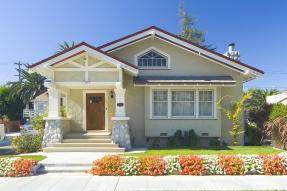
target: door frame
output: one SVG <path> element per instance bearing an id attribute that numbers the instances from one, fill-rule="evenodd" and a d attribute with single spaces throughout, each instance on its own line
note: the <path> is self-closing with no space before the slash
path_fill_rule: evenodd
<path id="1" fill-rule="evenodd" d="M 105 97 L 105 126 L 104 130 L 108 130 L 108 90 L 84 90 L 83 93 L 83 130 L 86 131 L 87 131 L 86 112 L 86 95 L 90 93 L 104 93 Z"/>

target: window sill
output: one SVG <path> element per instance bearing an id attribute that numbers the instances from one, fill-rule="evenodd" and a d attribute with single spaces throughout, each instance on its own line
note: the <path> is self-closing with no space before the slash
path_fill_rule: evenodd
<path id="1" fill-rule="evenodd" d="M 209 118 L 205 117 L 197 117 L 199 118 L 191 117 L 175 117 L 167 118 L 153 117 L 148 118 L 151 120 L 218 120 L 218 118 L 210 117 Z"/>

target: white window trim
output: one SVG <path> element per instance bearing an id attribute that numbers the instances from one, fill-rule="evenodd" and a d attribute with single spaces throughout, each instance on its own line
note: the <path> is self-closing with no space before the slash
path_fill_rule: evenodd
<path id="1" fill-rule="evenodd" d="M 196 116 L 196 101 L 197 103 L 196 96 L 196 90 L 192 89 L 172 89 L 169 91 L 171 95 L 170 96 L 171 109 L 170 107 L 171 114 L 171 118 L 195 118 Z M 175 101 L 172 101 L 172 92 L 175 91 L 193 91 L 194 93 L 194 101 L 190 101 L 190 102 L 194 102 L 194 115 L 186 116 L 176 116 L 172 115 L 172 103 Z M 185 102 L 187 102 L 186 100 Z"/>
<path id="2" fill-rule="evenodd" d="M 216 87 L 208 87 L 210 88 L 202 87 L 193 87 L 189 88 L 175 87 L 170 88 L 164 87 L 150 87 L 150 106 L 150 116 L 149 114 L 150 119 L 193 119 L 197 120 L 213 119 L 217 119 L 217 109 L 216 105 L 217 97 L 217 91 Z M 189 91 L 187 90 L 195 91 L 195 116 L 172 116 L 171 99 L 172 93 L 170 92 L 175 91 L 179 91 L 181 90 L 185 91 L 183 90 Z M 163 117 L 153 116 L 153 91 L 157 91 L 155 90 L 164 90 L 168 91 L 168 115 L 167 117 Z M 199 97 L 199 91 L 201 90 L 205 90 L 212 91 L 213 93 L 213 107 L 212 116 L 199 116 L 199 101 L 198 103 Z"/>
<path id="3" fill-rule="evenodd" d="M 135 54 L 134 58 L 134 62 L 138 68 L 138 69 L 143 70 L 163 70 L 170 69 L 170 55 L 160 50 L 159 49 L 152 46 L 148 48 L 136 54 Z M 138 57 L 152 50 L 153 50 L 154 50 L 166 57 L 167 57 L 167 66 L 165 67 L 139 67 L 138 64 Z"/>
<path id="4" fill-rule="evenodd" d="M 200 89 L 196 92 L 198 92 L 198 98 L 197 102 L 198 104 L 198 108 L 197 112 L 198 114 L 198 118 L 205 119 L 205 118 L 209 118 L 214 116 L 215 109 L 215 105 L 214 104 L 216 99 L 214 99 L 215 94 L 214 90 L 208 89 Z M 199 115 L 199 101 L 200 103 L 199 98 L 199 91 L 212 91 L 212 104 L 213 102 L 212 107 L 212 115 L 210 116 L 203 116 Z"/>
<path id="5" fill-rule="evenodd" d="M 169 114 L 169 109 L 170 105 L 169 107 L 170 103 L 169 98 L 170 96 L 168 95 L 169 93 L 168 89 L 158 89 L 158 90 L 156 89 L 154 90 L 152 90 L 151 97 L 151 104 L 152 106 L 154 102 L 153 97 L 153 91 L 167 91 L 167 107 L 168 109 L 167 116 L 154 116 L 153 113 L 153 106 L 151 109 L 151 115 L 155 117 L 153 118 L 158 118 L 163 119 L 168 118 Z"/>

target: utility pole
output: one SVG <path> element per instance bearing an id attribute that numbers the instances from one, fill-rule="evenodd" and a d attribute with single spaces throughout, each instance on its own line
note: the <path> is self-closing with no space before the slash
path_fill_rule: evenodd
<path id="1" fill-rule="evenodd" d="M 21 61 L 15 63 L 13 63 L 19 67 L 16 69 L 18 72 L 18 74 L 13 76 L 18 76 L 19 82 L 21 81 L 21 69 L 22 63 L 19 62 Z"/>

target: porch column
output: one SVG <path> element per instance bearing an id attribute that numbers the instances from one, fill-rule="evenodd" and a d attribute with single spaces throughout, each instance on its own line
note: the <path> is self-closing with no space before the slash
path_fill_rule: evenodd
<path id="1" fill-rule="evenodd" d="M 59 110 L 60 106 L 60 97 L 61 95 L 59 90 L 53 87 L 49 87 L 48 89 L 49 105 L 48 118 L 59 118 L 60 116 Z"/>
<path id="2" fill-rule="evenodd" d="M 57 143 L 61 143 L 63 138 L 64 128 L 64 121 L 60 116 L 60 97 L 61 95 L 60 90 L 52 83 L 50 82 L 45 84 L 45 85 L 48 89 L 49 104 L 48 109 L 48 117 L 44 118 L 45 120 L 45 126 L 42 145 L 44 148 L 50 144 Z"/>
<path id="3" fill-rule="evenodd" d="M 123 147 L 127 149 L 131 149 L 130 131 L 129 130 L 128 121 L 130 118 L 126 116 L 125 105 L 125 89 L 118 85 L 114 90 L 115 94 L 116 102 L 116 106 L 115 117 L 112 117 L 113 124 L 112 133 L 112 138 L 113 142 L 119 144 L 120 147 Z"/>

